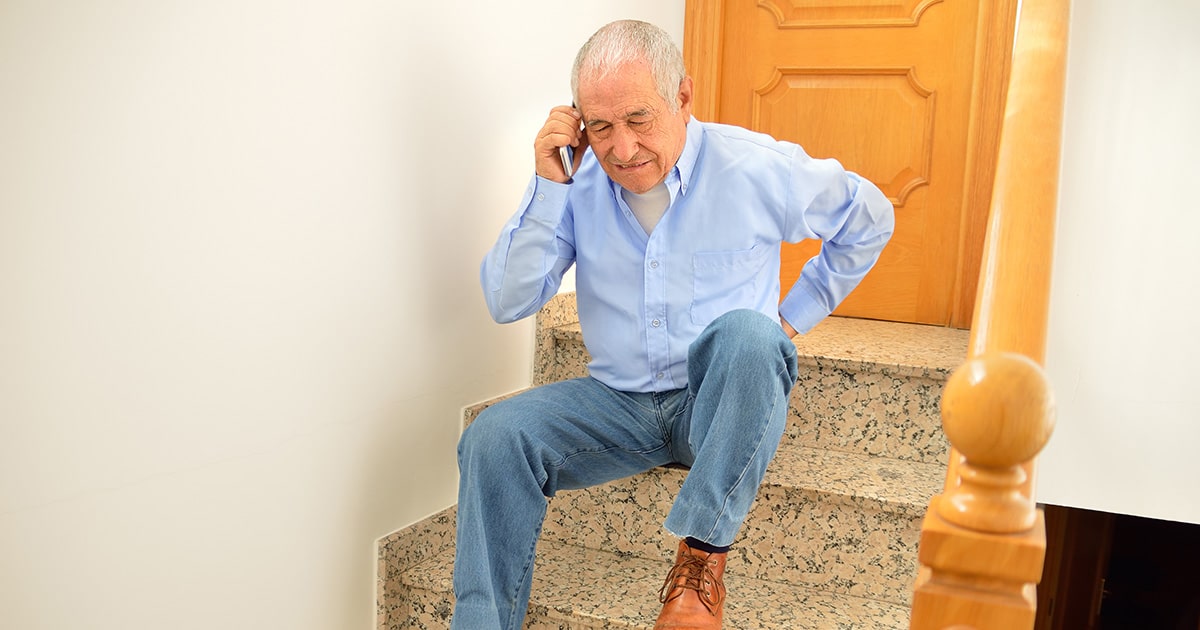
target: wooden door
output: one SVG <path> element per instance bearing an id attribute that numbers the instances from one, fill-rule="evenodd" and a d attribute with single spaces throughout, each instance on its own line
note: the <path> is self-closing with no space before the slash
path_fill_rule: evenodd
<path id="1" fill-rule="evenodd" d="M 1016 0 L 687 0 L 684 53 L 695 81 L 697 118 L 740 125 L 798 143 L 813 157 L 831 157 L 877 184 L 896 206 L 897 229 L 875 269 L 835 312 L 840 315 L 964 327 L 970 324 L 1010 55 Z M 803 263 L 819 250 L 819 243 L 808 242 L 784 248 L 781 277 L 785 292 L 797 278 Z"/>

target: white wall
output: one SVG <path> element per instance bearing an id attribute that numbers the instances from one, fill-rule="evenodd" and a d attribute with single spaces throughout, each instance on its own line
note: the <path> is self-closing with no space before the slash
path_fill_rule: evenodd
<path id="1" fill-rule="evenodd" d="M 1200 404 L 1197 400 L 1200 348 L 1200 279 L 1200 195 L 1195 188 L 1200 181 L 1200 39 L 1196 38 L 1200 7 L 1194 0 L 1167 0 L 1145 3 L 1106 0 L 1073 3 L 1059 220 L 1047 365 L 1058 401 L 1058 426 L 1041 460 L 1038 499 L 1049 503 L 1200 524 Z"/>
<path id="2" fill-rule="evenodd" d="M 528 384 L 532 326 L 491 324 L 479 295 L 477 263 L 519 198 L 531 170 L 532 137 L 550 106 L 569 100 L 567 71 L 576 48 L 602 22 L 625 16 L 654 20 L 681 37 L 684 3 L 620 0 L 577 7 L 554 1 L 458 2 L 223 0 L 6 1 L 0 5 L 0 552 L 0 628 L 347 630 L 374 626 L 374 540 L 455 501 L 455 450 L 461 406 Z"/>

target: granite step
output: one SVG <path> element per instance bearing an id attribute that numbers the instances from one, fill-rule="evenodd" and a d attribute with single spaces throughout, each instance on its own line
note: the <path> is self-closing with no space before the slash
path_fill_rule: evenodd
<path id="1" fill-rule="evenodd" d="M 545 539 L 538 546 L 531 600 L 525 630 L 570 630 L 651 629 L 660 606 L 656 593 L 670 567 L 670 562 L 597 550 Z M 909 611 L 905 606 L 863 598 L 821 592 L 784 583 L 730 574 L 725 580 L 729 595 L 725 615 L 725 628 L 738 629 L 839 630 L 855 628 L 896 629 L 907 628 Z M 447 629 L 454 599 L 451 588 L 453 553 L 451 549 L 427 558 L 396 577 L 406 596 L 393 612 L 405 621 L 387 628 Z"/>
<path id="2" fill-rule="evenodd" d="M 941 432 L 938 405 L 944 381 L 966 354 L 967 332 L 943 328 L 831 317 L 806 335 L 796 337 L 801 372 L 792 396 L 785 436 L 729 559 L 727 583 L 734 595 L 727 613 L 727 628 L 906 628 L 920 523 L 929 497 L 941 488 L 948 448 Z M 563 492 L 551 500 L 541 543 L 527 628 L 649 628 L 658 609 L 655 593 L 673 554 L 675 542 L 661 524 L 687 472 L 680 467 L 662 467 L 631 478 L 583 490 Z M 450 591 L 454 514 L 452 507 L 379 541 L 379 628 L 447 628 L 453 597 Z M 570 294 L 555 297 L 538 315 L 533 385 L 585 375 L 588 358 Z M 470 423 L 479 412 L 502 397 L 464 409 L 464 423 Z"/>
<path id="3" fill-rule="evenodd" d="M 818 617 L 794 620 L 794 605 L 752 611 L 769 616 L 762 626 L 726 624 L 730 628 L 787 628 L 900 627 L 906 617 L 915 575 L 920 522 L 928 497 L 939 489 L 944 472 L 941 466 L 799 447 L 778 453 L 731 555 L 727 570 L 731 586 L 745 581 L 755 593 L 780 594 L 810 603 Z M 550 502 L 527 628 L 638 628 L 627 615 L 653 616 L 653 597 L 626 614 L 604 617 L 571 606 L 570 591 L 557 590 L 561 572 L 575 565 L 578 554 L 596 553 L 603 561 L 605 591 L 630 580 L 643 590 L 652 589 L 656 578 L 644 576 L 647 565 L 664 576 L 676 542 L 660 525 L 687 471 L 677 467 L 663 467 L 623 480 L 583 490 L 562 492 Z M 379 628 L 447 628 L 453 599 L 450 590 L 455 511 L 453 507 L 380 541 Z M 863 615 L 874 617 L 888 611 L 870 624 L 862 623 Z M 836 616 L 823 607 L 827 604 L 835 606 Z"/>
<path id="4" fill-rule="evenodd" d="M 733 550 L 727 570 L 732 574 L 905 604 L 911 600 L 911 584 L 917 573 L 917 544 L 926 503 L 942 486 L 944 466 L 802 447 L 781 450 L 771 465 Z M 687 473 L 680 467 L 662 467 L 637 476 L 587 489 L 561 492 L 550 501 L 543 538 L 665 562 L 673 558 L 674 541 L 661 525 Z"/>
<path id="5" fill-rule="evenodd" d="M 932 326 L 829 316 L 808 333 L 795 337 L 800 375 L 791 395 L 788 425 L 780 448 L 791 444 L 944 465 L 949 448 L 941 428 L 939 405 L 945 379 L 965 358 L 969 331 Z M 571 294 L 558 295 L 538 313 L 537 340 L 532 385 L 585 376 L 590 355 L 585 346 Z"/>

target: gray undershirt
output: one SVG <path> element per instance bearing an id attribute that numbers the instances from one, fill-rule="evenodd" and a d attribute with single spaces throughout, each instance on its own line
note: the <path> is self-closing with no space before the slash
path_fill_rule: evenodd
<path id="1" fill-rule="evenodd" d="M 651 234 L 653 230 L 665 212 L 670 202 L 670 194 L 665 182 L 657 185 L 645 193 L 641 194 L 634 193 L 622 187 L 622 197 L 628 205 L 647 235 Z"/>

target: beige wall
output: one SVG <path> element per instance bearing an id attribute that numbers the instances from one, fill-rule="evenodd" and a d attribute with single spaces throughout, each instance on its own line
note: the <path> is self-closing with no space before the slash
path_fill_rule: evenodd
<path id="1" fill-rule="evenodd" d="M 1200 406 L 1197 402 L 1200 305 L 1200 194 L 1200 153 L 1200 40 L 1196 36 L 1200 5 L 1191 0 L 1167 0 L 1145 3 L 1106 0 L 1073 3 L 1060 208 L 1047 366 L 1058 398 L 1059 423 L 1040 465 L 1038 499 L 1049 503 L 1200 523 Z"/>
<path id="2" fill-rule="evenodd" d="M 338 630 L 373 626 L 374 540 L 455 501 L 454 450 L 461 406 L 527 384 L 532 327 L 492 325 L 478 295 L 477 262 L 520 196 L 529 175 L 532 137 L 550 106 L 569 100 L 567 71 L 577 45 L 602 22 L 627 15 L 651 19 L 682 35 L 683 2 L 614 1 L 576 9 L 557 2 L 287 2 L 264 0 L 59 1 L 9 0 L 0 4 L 0 494 L 0 627 L 18 629 L 238 629 Z"/>

